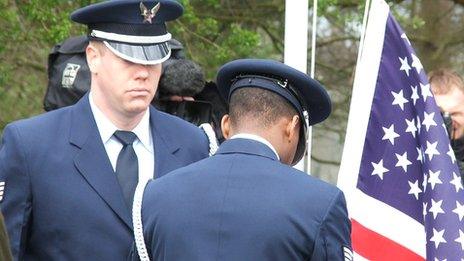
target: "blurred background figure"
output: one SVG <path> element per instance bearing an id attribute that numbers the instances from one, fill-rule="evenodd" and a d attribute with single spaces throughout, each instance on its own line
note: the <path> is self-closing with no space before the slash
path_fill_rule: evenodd
<path id="1" fill-rule="evenodd" d="M 206 82 L 205 76 L 203 70 L 200 65 L 191 60 L 187 59 L 183 51 L 183 45 L 175 39 L 171 39 L 169 43 L 171 47 L 171 57 L 163 63 L 163 70 L 158 89 L 158 94 L 152 102 L 158 109 L 182 118 L 198 126 L 205 123 L 211 124 L 214 130 L 216 137 L 222 142 L 224 138 L 220 129 L 220 123 L 222 116 L 226 113 L 227 109 L 226 103 L 221 97 L 214 82 Z"/>
<path id="2" fill-rule="evenodd" d="M 462 79 L 458 74 L 451 70 L 445 69 L 440 69 L 429 72 L 429 81 L 438 106 L 440 107 L 453 149 L 461 172 L 461 178 L 464 178 L 464 100 L 464 83 Z"/>

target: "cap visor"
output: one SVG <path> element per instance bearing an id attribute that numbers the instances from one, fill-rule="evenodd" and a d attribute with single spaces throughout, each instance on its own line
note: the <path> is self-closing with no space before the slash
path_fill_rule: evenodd
<path id="1" fill-rule="evenodd" d="M 159 64 L 165 61 L 170 57 L 171 51 L 167 42 L 145 45 L 133 45 L 119 42 L 103 41 L 106 46 L 116 55 L 123 59 L 134 63 L 146 65 L 150 65 Z"/>

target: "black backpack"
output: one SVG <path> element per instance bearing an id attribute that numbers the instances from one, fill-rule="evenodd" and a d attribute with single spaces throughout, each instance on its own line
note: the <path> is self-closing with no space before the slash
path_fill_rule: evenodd
<path id="1" fill-rule="evenodd" d="M 88 44 L 88 40 L 87 36 L 80 36 L 70 38 L 61 43 L 54 46 L 48 57 L 48 84 L 43 104 L 46 111 L 49 111 L 74 104 L 90 89 L 90 73 L 85 54 L 85 50 Z"/>

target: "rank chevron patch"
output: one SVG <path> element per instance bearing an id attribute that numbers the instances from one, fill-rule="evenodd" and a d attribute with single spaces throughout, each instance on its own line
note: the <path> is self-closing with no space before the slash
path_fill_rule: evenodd
<path id="1" fill-rule="evenodd" d="M 4 182 L 0 182 L 0 203 L 3 199 L 4 192 L 5 186 L 5 182 L 3 181 Z"/>

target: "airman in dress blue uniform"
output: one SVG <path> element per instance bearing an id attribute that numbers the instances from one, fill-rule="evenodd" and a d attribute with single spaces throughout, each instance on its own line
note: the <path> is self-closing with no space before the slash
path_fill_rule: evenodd
<path id="1" fill-rule="evenodd" d="M 209 143 L 205 134 L 195 126 L 173 116 L 158 111 L 150 105 L 156 90 L 161 71 L 161 63 L 169 58 L 170 50 L 167 42 L 172 36 L 167 32 L 165 22 L 175 19 L 183 13 L 183 7 L 175 1 L 166 0 L 148 1 L 115 0 L 97 3 L 77 10 L 71 15 L 71 20 L 88 26 L 90 43 L 86 50 L 87 59 L 91 73 L 91 91 L 74 105 L 28 119 L 11 123 L 5 128 L 0 146 L 0 180 L 3 196 L 0 204 L 10 238 L 12 254 L 15 260 L 126 260 L 132 247 L 133 239 L 131 212 L 131 202 L 136 184 L 199 160 L 208 156 Z"/>
<path id="2" fill-rule="evenodd" d="M 218 71 L 217 82 L 224 99 L 229 101 L 229 114 L 222 119 L 223 134 L 227 139 L 213 156 L 174 171 L 160 179 L 149 182 L 144 193 L 142 212 L 143 235 L 148 257 L 154 260 L 339 260 L 352 260 L 350 233 L 351 227 L 343 193 L 337 188 L 289 166 L 299 161 L 305 153 L 307 128 L 326 119 L 331 111 L 331 100 L 322 85 L 305 74 L 275 60 L 243 59 L 227 63 Z M 138 246 L 139 253 L 143 251 L 144 246 Z"/>

